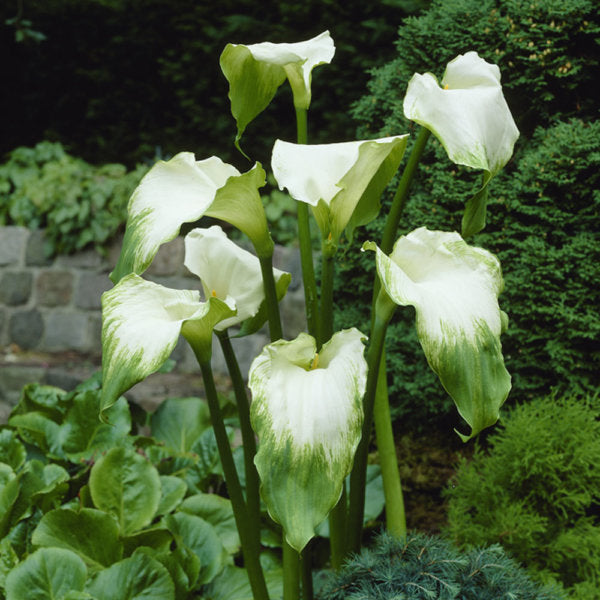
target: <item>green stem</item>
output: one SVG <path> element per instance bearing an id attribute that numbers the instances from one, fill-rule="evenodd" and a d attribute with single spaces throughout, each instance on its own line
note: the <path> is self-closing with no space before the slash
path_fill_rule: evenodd
<path id="1" fill-rule="evenodd" d="M 273 272 L 272 259 L 272 255 L 267 257 L 259 257 L 264 287 L 270 335 L 272 342 L 282 338 L 282 329 L 275 282 Z"/>
<path id="2" fill-rule="evenodd" d="M 367 354 L 368 372 L 365 395 L 363 403 L 364 409 L 364 417 L 361 440 L 357 449 L 350 481 L 350 500 L 348 526 L 348 549 L 351 553 L 360 551 L 363 525 L 367 460 L 373 422 L 373 416 L 380 361 L 384 348 L 386 330 L 393 311 L 396 306 L 385 293 L 379 293 L 377 301 L 377 307 L 372 323 L 369 346 Z"/>
<path id="3" fill-rule="evenodd" d="M 406 521 L 403 496 L 391 420 L 386 377 L 385 350 L 384 349 L 380 362 L 374 409 L 374 419 L 377 445 L 380 465 L 382 473 L 386 511 L 386 529 L 392 535 L 403 540 L 406 536 Z"/>
<path id="4" fill-rule="evenodd" d="M 330 534 L 330 546 L 331 562 L 333 569 L 337 570 L 341 569 L 342 564 L 346 554 L 346 533 L 347 511 L 347 495 L 344 481 L 341 498 L 336 505 L 331 511 L 328 518 Z"/>
<path id="5" fill-rule="evenodd" d="M 260 500 L 259 489 L 260 483 L 258 473 L 254 461 L 256 453 L 256 438 L 251 425 L 249 404 L 244 380 L 227 331 L 217 332 L 217 333 L 231 379 L 238 409 L 243 445 L 246 482 L 246 500 L 250 522 L 253 526 L 254 533 L 258 546 L 260 546 Z"/>
<path id="6" fill-rule="evenodd" d="M 283 600 L 299 600 L 300 582 L 300 566 L 299 553 L 288 544 L 284 538 L 283 545 L 283 569 L 284 587 Z"/>
<path id="7" fill-rule="evenodd" d="M 199 362 L 203 378 L 205 390 L 216 440 L 222 465 L 228 492 L 232 505 L 237 528 L 240 536 L 245 567 L 247 571 L 253 595 L 254 600 L 268 600 L 269 596 L 260 562 L 260 555 L 253 532 L 238 475 L 235 466 L 228 437 L 222 416 L 210 362 Z"/>
<path id="8" fill-rule="evenodd" d="M 406 203 L 410 186 L 416 173 L 417 167 L 431 132 L 423 126 L 417 136 L 408 161 L 402 175 L 389 212 L 387 217 L 383 235 L 380 247 L 385 254 L 389 254 L 392 250 L 396 238 L 399 222 Z"/>
<path id="9" fill-rule="evenodd" d="M 302 585 L 302 600 L 314 600 L 314 590 L 312 574 L 312 544 L 310 541 L 300 554 Z"/>
<path id="10" fill-rule="evenodd" d="M 333 334 L 333 285 L 334 281 L 335 253 L 327 247 L 327 242 L 323 242 L 322 250 L 321 296 L 319 326 L 320 338 L 318 342 L 319 349 L 325 343 L 330 340 Z"/>
<path id="11" fill-rule="evenodd" d="M 321 338 L 318 332 L 318 296 L 314 269 L 308 205 L 298 200 L 297 205 L 298 235 L 305 301 L 307 322 L 307 327 L 310 334 L 317 339 Z M 296 108 L 297 144 L 307 144 L 307 110 Z"/>

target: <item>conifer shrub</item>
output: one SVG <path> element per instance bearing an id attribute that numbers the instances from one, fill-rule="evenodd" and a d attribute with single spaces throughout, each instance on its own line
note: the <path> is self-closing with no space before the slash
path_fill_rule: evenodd
<path id="1" fill-rule="evenodd" d="M 501 544 L 511 556 L 527 566 L 536 579 L 546 582 L 559 581 L 579 600 L 597 599 L 600 586 L 600 409 L 597 396 L 593 399 L 568 396 L 563 398 L 545 397 L 516 407 L 502 417 L 502 426 L 487 438 L 488 449 L 477 448 L 471 461 L 463 460 L 446 494 L 449 500 L 448 532 L 453 540 L 464 549 L 491 544 Z"/>
<path id="2" fill-rule="evenodd" d="M 484 600 L 562 600 L 565 596 L 555 587 L 547 587 L 533 582 L 523 569 L 507 556 L 500 546 L 472 550 L 467 552 L 460 552 L 443 538 L 416 533 L 410 534 L 406 541 L 399 541 L 384 533 L 379 536 L 372 549 L 364 549 L 361 554 L 348 561 L 339 574 L 334 575 L 325 584 L 319 596 L 320 600 Z"/>

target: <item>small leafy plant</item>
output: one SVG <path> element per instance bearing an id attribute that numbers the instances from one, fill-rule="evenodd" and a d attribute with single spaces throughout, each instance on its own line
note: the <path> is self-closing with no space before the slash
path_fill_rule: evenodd
<path id="1" fill-rule="evenodd" d="M 579 397 L 545 397 L 514 408 L 502 418 L 502 428 L 489 435 L 487 452 L 479 447 L 471 461 L 463 461 L 447 494 L 449 501 L 449 534 L 462 548 L 487 544 L 500 544 L 513 556 L 528 567 L 536 578 L 543 581 L 560 581 L 577 598 L 593 600 L 600 586 L 600 520 L 597 515 L 600 504 L 600 412 L 596 401 Z"/>

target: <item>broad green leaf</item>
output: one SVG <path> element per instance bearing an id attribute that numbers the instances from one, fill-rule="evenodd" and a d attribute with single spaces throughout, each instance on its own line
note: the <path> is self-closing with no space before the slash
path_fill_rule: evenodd
<path id="1" fill-rule="evenodd" d="M 96 507 L 115 516 L 120 527 L 121 535 L 129 535 L 149 525 L 155 515 L 161 498 L 161 487 L 159 475 L 156 468 L 145 458 L 130 448 L 117 447 L 111 450 L 96 462 L 90 472 L 89 486 L 92 498 Z"/>
<path id="2" fill-rule="evenodd" d="M 504 326 L 504 318 L 498 304 L 498 296 L 503 286 L 500 265 L 495 256 L 483 249 L 467 245 L 457 233 L 438 232 L 420 228 L 398 239 L 389 258 L 372 243 L 365 244 L 365 248 L 376 250 L 377 270 L 385 292 L 397 304 L 415 306 L 418 337 L 430 366 L 438 375 L 442 384 L 453 399 L 461 415 L 472 429 L 470 436 L 459 434 L 465 442 L 483 429 L 495 423 L 499 415 L 499 409 L 510 391 L 510 376 L 506 370 L 501 351 L 500 336 Z"/>
<path id="3" fill-rule="evenodd" d="M 33 533 L 32 542 L 37 546 L 62 548 L 73 551 L 83 559 L 87 565 L 96 569 L 106 567 L 119 560 L 122 555 L 122 545 L 119 539 L 119 533 L 118 524 L 110 515 L 95 509 L 84 508 L 79 511 L 61 508 L 51 511 L 44 515 Z"/>
<path id="4" fill-rule="evenodd" d="M 231 111 L 237 123 L 237 133 L 234 144 L 239 148 L 239 141 L 248 124 L 268 106 L 278 88 L 287 77 L 291 85 L 295 108 L 308 109 L 311 99 L 311 73 L 315 66 L 331 62 L 335 51 L 335 47 L 328 31 L 304 42 L 275 44 L 267 42 L 250 45 L 228 44 L 220 57 L 221 68 L 229 84 L 229 96 L 231 104 Z"/>
<path id="5" fill-rule="evenodd" d="M 5 589 L 6 583 L 6 578 L 8 574 L 19 562 L 19 558 L 14 550 L 8 537 L 3 537 L 0 541 L 0 590 Z"/>
<path id="6" fill-rule="evenodd" d="M 404 153 L 408 135 L 379 139 L 319 145 L 294 144 L 277 140 L 273 148 L 272 169 L 281 190 L 286 188 L 294 199 L 311 205 L 323 238 L 332 237 L 335 244 L 347 226 L 350 238 L 356 227 L 367 223 L 377 216 L 380 206 L 379 197 L 397 169 Z"/>
<path id="7" fill-rule="evenodd" d="M 198 556 L 200 563 L 199 584 L 209 583 L 222 569 L 227 559 L 227 554 L 216 529 L 208 522 L 197 516 L 181 512 L 177 513 L 164 517 L 164 523 L 176 539 L 178 546 L 184 546 L 189 548 Z"/>
<path id="8" fill-rule="evenodd" d="M 260 476 L 262 496 L 273 519 L 283 526 L 287 542 L 300 552 L 315 533 L 315 529 L 338 501 L 346 475 L 350 472 L 355 451 L 361 436 L 362 418 L 362 400 L 366 383 L 367 365 L 363 355 L 363 335 L 355 328 L 336 333 L 317 356 L 315 339 L 303 333 L 291 342 L 279 341 L 268 345 L 252 364 L 249 376 L 249 384 L 253 397 L 251 408 L 252 423 L 260 441 L 255 461 Z"/>
<path id="9" fill-rule="evenodd" d="M 13 507 L 19 495 L 20 487 L 20 483 L 19 479 L 8 465 L 5 465 L 2 470 L 2 476 L 3 480 L 0 484 L 0 539 L 9 532 L 13 511 Z"/>
<path id="10" fill-rule="evenodd" d="M 13 430 L 7 428 L 3 429 L 0 429 L 0 455 L 1 461 L 15 470 L 19 469 L 25 462 L 26 458 L 26 451 L 24 446 L 18 438 Z"/>
<path id="11" fill-rule="evenodd" d="M 53 386 L 32 383 L 25 386 L 23 389 L 18 403 L 12 411 L 10 415 L 15 415 L 26 414 L 32 412 L 38 412 L 58 422 L 65 411 L 66 407 L 63 401 L 67 395 L 65 391 Z"/>
<path id="12" fill-rule="evenodd" d="M 180 511 L 200 517 L 211 524 L 217 532 L 225 548 L 229 554 L 234 554 L 239 551 L 241 542 L 239 536 L 231 503 L 229 499 L 213 494 L 196 494 L 185 499 L 180 507 Z"/>
<path id="13" fill-rule="evenodd" d="M 238 567 L 226 566 L 224 570 L 218 575 L 208 587 L 209 597 L 213 600 L 254 600 L 248 577 L 246 570 Z M 269 593 L 271 598 L 281 598 L 283 595 L 283 573 L 281 569 L 274 569 L 265 572 L 265 579 Z"/>
<path id="14" fill-rule="evenodd" d="M 173 537 L 169 531 L 162 525 L 157 525 L 142 530 L 129 536 L 121 538 L 123 543 L 123 553 L 126 558 L 131 555 L 141 547 L 149 548 L 154 552 L 169 552 L 173 541 Z"/>
<path id="15" fill-rule="evenodd" d="M 178 506 L 185 496 L 187 491 L 187 485 L 184 480 L 178 477 L 161 475 L 160 477 L 161 489 L 161 498 L 156 512 L 156 516 L 160 516 L 172 512 Z"/>
<path id="16" fill-rule="evenodd" d="M 87 584 L 86 590 L 97 600 L 175 600 L 174 584 L 168 572 L 159 562 L 142 552 L 137 552 L 132 556 L 114 564 L 109 568 L 99 572 L 92 581 Z"/>
<path id="17" fill-rule="evenodd" d="M 6 600 L 65 600 L 70 592 L 82 592 L 86 581 L 87 569 L 81 558 L 69 550 L 58 548 L 43 548 L 36 551 L 13 569 L 6 578 Z"/>
<path id="18" fill-rule="evenodd" d="M 209 409 L 206 401 L 196 397 L 189 397 L 185 398 L 169 398 L 164 401 L 153 414 L 151 420 L 151 433 L 154 438 L 163 442 L 171 449 L 182 452 L 188 452 L 201 433 L 211 425 Z"/>
<path id="19" fill-rule="evenodd" d="M 265 297 L 261 266 L 258 258 L 231 241 L 219 226 L 214 226 L 207 229 L 194 229 L 185 237 L 185 267 L 200 278 L 206 299 L 212 296 L 225 300 L 230 297 L 234 300 L 237 311 L 235 316 L 221 321 L 214 328 L 220 331 L 239 324 L 256 315 L 264 301 Z M 287 274 L 286 282 L 290 281 L 289 274 L 273 268 L 273 273 L 276 284 Z M 283 293 L 278 299 L 282 297 L 288 287 L 277 286 Z"/>
<path id="20" fill-rule="evenodd" d="M 60 425 L 49 416 L 47 412 L 37 411 L 32 411 L 24 414 L 16 414 L 10 417 L 8 422 L 10 426 L 15 427 L 18 431 L 20 436 L 24 441 L 37 447 L 43 452 L 53 458 L 59 459 L 64 458 L 60 445 Z"/>

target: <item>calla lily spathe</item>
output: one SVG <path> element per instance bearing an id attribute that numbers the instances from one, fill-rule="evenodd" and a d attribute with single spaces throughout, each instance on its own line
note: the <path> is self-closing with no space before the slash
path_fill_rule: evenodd
<path id="1" fill-rule="evenodd" d="M 335 47 L 329 32 L 325 31 L 316 37 L 306 41 L 295 43 L 278 43 L 264 42 L 250 45 L 228 44 L 221 55 L 220 62 L 221 68 L 230 85 L 229 97 L 231 102 L 231 111 L 237 123 L 236 145 L 250 122 L 268 106 L 278 88 L 287 78 L 292 89 L 295 107 L 299 109 L 308 109 L 311 101 L 311 83 L 312 71 L 315 66 L 331 62 L 335 52 Z"/>
<path id="2" fill-rule="evenodd" d="M 402 135 L 378 139 L 321 145 L 309 145 L 295 144 L 277 140 L 274 145 L 271 164 L 274 175 L 281 189 L 287 188 L 291 196 L 296 200 L 310 204 L 323 237 L 331 236 L 336 243 L 346 227 L 350 238 L 354 229 L 369 222 L 377 216 L 380 207 L 379 198 L 397 169 L 404 153 L 408 136 Z"/>
<path id="3" fill-rule="evenodd" d="M 367 365 L 363 355 L 363 335 L 355 328 L 336 333 L 317 356 L 315 339 L 303 332 L 293 341 L 278 341 L 266 346 L 252 364 L 249 375 L 249 386 L 252 392 L 251 416 L 253 427 L 259 438 L 259 447 L 255 462 L 260 476 L 262 496 L 273 519 L 282 525 L 288 543 L 300 552 L 315 534 L 315 528 L 323 521 L 339 499 L 345 477 L 350 472 L 355 451 L 360 439 L 363 416 L 362 401 L 366 385 Z"/>
<path id="4" fill-rule="evenodd" d="M 103 385 L 101 410 L 105 411 L 126 391 L 149 375 L 157 371 L 173 351 L 182 330 L 185 336 L 185 325 L 194 323 L 194 342 L 198 342 L 199 333 L 204 346 L 211 344 L 213 326 L 223 319 L 234 315 L 236 311 L 234 299 L 228 297 L 225 301 L 212 297 L 206 302 L 200 302 L 200 292 L 192 290 L 174 290 L 145 280 L 135 274 L 129 274 L 122 278 L 116 286 L 102 295 L 102 314 L 103 318 L 102 333 L 102 365 Z"/>
<path id="5" fill-rule="evenodd" d="M 479 194 L 467 209 L 463 223 L 463 236 L 468 236 L 482 229 L 485 224 L 485 207 L 487 184 L 491 178 L 498 173 L 511 157 L 519 133 L 503 94 L 498 66 L 487 62 L 472 51 L 457 57 L 448 64 L 440 85 L 432 73 L 416 74 L 410 80 L 404 102 L 404 116 L 428 128 L 439 140 L 453 162 L 484 171 L 484 185 Z"/>
<path id="6" fill-rule="evenodd" d="M 206 298 L 213 297 L 224 299 L 232 297 L 238 309 L 235 316 L 222 321 L 215 326 L 216 331 L 220 331 L 239 324 L 257 315 L 265 300 L 265 296 L 260 263 L 256 257 L 230 240 L 219 226 L 213 226 L 207 229 L 199 228 L 190 231 L 185 239 L 185 258 L 184 265 L 201 280 Z M 273 268 L 278 301 L 284 296 L 291 279 L 291 274 Z M 263 320 L 255 325 L 259 327 L 265 322 Z"/>
<path id="7" fill-rule="evenodd" d="M 390 256 L 385 255 L 372 241 L 364 245 L 366 249 L 376 250 L 377 271 L 384 290 L 392 301 L 399 305 L 415 307 L 418 336 L 430 366 L 438 375 L 443 385 L 455 402 L 461 415 L 473 430 L 469 436 L 460 435 L 465 441 L 497 421 L 499 410 L 510 390 L 510 376 L 505 367 L 501 350 L 500 335 L 506 325 L 506 315 L 499 309 L 498 296 L 503 286 L 500 265 L 495 256 L 483 249 L 467 245 L 458 233 L 435 231 L 420 228 L 398 239 Z"/>
<path id="8" fill-rule="evenodd" d="M 115 283 L 129 273 L 141 274 L 147 269 L 162 244 L 174 238 L 178 233 L 183 223 L 195 221 L 205 215 L 225 220 L 242 230 L 249 236 L 259 253 L 269 256 L 273 247 L 258 190 L 265 182 L 265 172 L 259 164 L 244 174 L 215 156 L 198 162 L 193 153 L 183 151 L 168 161 L 158 161 L 141 181 L 129 201 L 127 226 L 120 257 L 111 278 Z"/>

